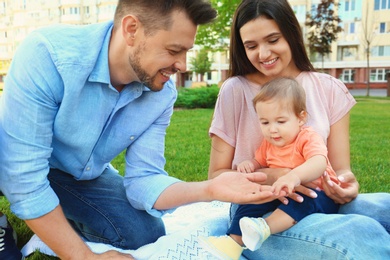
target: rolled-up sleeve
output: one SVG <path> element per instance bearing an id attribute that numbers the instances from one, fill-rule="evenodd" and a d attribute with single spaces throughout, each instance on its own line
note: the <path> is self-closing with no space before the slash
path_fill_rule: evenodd
<path id="1" fill-rule="evenodd" d="M 153 208 L 156 201 L 162 192 L 169 186 L 181 180 L 169 176 L 164 169 L 166 161 L 164 155 L 166 130 L 169 125 L 173 111 L 173 107 L 177 94 L 171 81 L 164 87 L 165 97 L 170 96 L 172 99 L 163 99 L 160 103 L 156 102 L 149 103 L 149 111 L 161 111 L 160 114 L 156 114 L 154 122 L 147 128 L 127 150 L 126 155 L 126 163 L 125 184 L 127 196 L 130 202 L 135 208 L 146 211 L 153 216 L 160 217 L 164 214 L 173 210 L 160 211 Z M 143 120 L 146 120 L 144 114 L 141 114 Z M 165 110 L 161 110 L 161 107 L 165 107 Z"/>
<path id="2" fill-rule="evenodd" d="M 0 155 L 0 185 L 1 189 L 11 203 L 11 209 L 18 217 L 23 219 L 39 217 L 53 210 L 59 203 L 57 196 L 51 188 L 47 179 L 47 175 L 49 168 L 48 160 L 52 151 L 51 145 L 53 133 L 53 121 L 58 108 L 55 96 L 50 86 L 59 86 L 59 77 L 46 46 L 44 42 L 39 39 L 39 35 L 33 33 L 19 48 L 13 59 L 12 65 L 6 78 L 5 87 L 1 100 L 0 115 L 1 130 L 0 137 L 1 150 Z"/>

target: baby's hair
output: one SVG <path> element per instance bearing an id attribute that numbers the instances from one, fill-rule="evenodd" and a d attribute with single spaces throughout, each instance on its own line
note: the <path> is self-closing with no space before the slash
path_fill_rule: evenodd
<path id="1" fill-rule="evenodd" d="M 280 77 L 270 81 L 263 85 L 261 89 L 258 93 L 253 100 L 253 104 L 256 110 L 256 104 L 259 102 L 264 102 L 272 100 L 275 100 L 283 102 L 287 105 L 291 105 L 291 108 L 297 117 L 300 117 L 302 111 L 306 112 L 306 96 L 305 92 L 303 88 L 295 79 L 286 77 Z"/>

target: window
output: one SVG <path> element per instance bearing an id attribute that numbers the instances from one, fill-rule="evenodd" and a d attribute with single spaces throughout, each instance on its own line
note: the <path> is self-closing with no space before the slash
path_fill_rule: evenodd
<path id="1" fill-rule="evenodd" d="M 355 0 L 351 0 L 351 11 L 355 11 Z"/>
<path id="2" fill-rule="evenodd" d="M 344 82 L 345 83 L 352 83 L 354 82 L 354 78 L 355 70 L 353 69 L 344 69 L 341 75 L 340 76 L 340 80 Z"/>
<path id="3" fill-rule="evenodd" d="M 373 47 L 371 51 L 373 57 L 374 56 L 378 57 L 386 56 L 390 56 L 390 45 L 386 45 L 388 46 L 377 46 Z"/>
<path id="4" fill-rule="evenodd" d="M 390 0 L 375 0 L 374 5 L 374 10 L 381 10 L 390 9 Z"/>
<path id="5" fill-rule="evenodd" d="M 344 31 L 348 34 L 354 34 L 355 32 L 355 23 L 353 22 L 349 22 L 351 23 L 346 22 L 345 24 L 344 22 Z"/>
<path id="6" fill-rule="evenodd" d="M 0 7 L 0 14 L 3 15 L 6 13 L 7 8 L 6 7 L 6 3 L 4 2 L 2 2 L 2 5 Z"/>
<path id="7" fill-rule="evenodd" d="M 343 47 L 342 50 L 342 57 L 343 59 L 347 58 L 351 58 L 356 57 L 357 53 L 357 49 L 356 47 L 352 47 L 348 46 L 349 47 Z"/>
<path id="8" fill-rule="evenodd" d="M 79 8 L 77 7 L 72 7 L 74 8 L 70 8 L 70 12 L 71 16 L 72 14 L 76 15 L 80 13 Z"/>
<path id="9" fill-rule="evenodd" d="M 349 33 L 354 34 L 355 32 L 355 23 L 353 22 L 349 24 L 351 25 L 350 26 Z"/>
<path id="10" fill-rule="evenodd" d="M 7 37 L 7 31 L 1 31 L 0 34 L 0 39 L 6 39 Z"/>
<path id="11" fill-rule="evenodd" d="M 379 25 L 379 33 L 383 34 L 384 33 L 390 33 L 390 22 L 381 22 Z"/>
<path id="12" fill-rule="evenodd" d="M 90 12 L 89 6 L 84 6 L 84 14 L 89 14 Z"/>
<path id="13" fill-rule="evenodd" d="M 390 73 L 390 69 L 386 69 L 380 68 L 382 69 L 371 69 L 370 72 L 370 81 L 373 82 L 383 82 L 387 81 L 386 75 L 388 74 L 386 73 Z"/>
<path id="14" fill-rule="evenodd" d="M 296 16 L 298 21 L 300 22 L 304 22 L 306 19 L 306 6 L 304 5 L 296 5 L 292 6 L 294 12 Z"/>
<path id="15" fill-rule="evenodd" d="M 80 14 L 80 8 L 78 7 L 69 7 L 71 8 L 66 8 L 62 9 L 62 15 L 76 15 Z"/>
<path id="16" fill-rule="evenodd" d="M 346 0 L 345 3 L 345 10 L 346 12 L 351 11 L 355 11 L 355 0 Z"/>
<path id="17" fill-rule="evenodd" d="M 386 27 L 386 25 L 383 21 L 381 24 L 380 22 L 380 30 L 379 28 L 380 33 L 385 33 L 386 29 L 385 31 Z"/>

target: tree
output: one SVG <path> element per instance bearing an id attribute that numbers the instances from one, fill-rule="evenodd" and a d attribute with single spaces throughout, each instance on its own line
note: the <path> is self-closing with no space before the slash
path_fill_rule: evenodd
<path id="1" fill-rule="evenodd" d="M 332 52 L 331 45 L 333 41 L 337 40 L 337 34 L 343 30 L 339 24 L 342 22 L 339 16 L 335 15 L 333 8 L 338 7 L 338 2 L 336 5 L 335 0 L 321 0 L 317 7 L 317 9 L 307 13 L 305 25 L 309 27 L 308 34 L 308 46 L 310 50 L 310 53 L 317 53 L 321 55 L 322 59 L 322 69 L 324 66 L 324 56 Z"/>
<path id="2" fill-rule="evenodd" d="M 374 17 L 371 17 L 373 18 L 369 20 L 369 16 L 373 16 L 371 11 L 373 10 L 369 8 L 369 4 L 367 0 L 365 10 L 365 17 L 363 17 L 362 22 L 361 24 L 362 28 L 363 39 L 362 44 L 365 50 L 367 62 L 367 81 L 366 92 L 366 96 L 369 96 L 370 88 L 370 53 L 371 45 L 375 36 L 374 23 L 375 25 Z"/>
<path id="3" fill-rule="evenodd" d="M 217 11 L 218 15 L 216 19 L 213 23 L 205 25 L 200 25 L 197 35 L 195 44 L 203 46 L 213 51 L 218 51 L 227 48 L 229 41 L 231 23 L 233 18 L 234 12 L 241 0 L 211 0 L 210 2 Z"/>
<path id="4" fill-rule="evenodd" d="M 203 81 L 203 77 L 205 73 L 210 71 L 211 69 L 212 64 L 212 60 L 209 59 L 207 49 L 204 48 L 200 50 L 196 56 L 190 59 L 190 64 L 192 67 L 192 71 L 193 71 L 201 76 L 201 81 Z"/>

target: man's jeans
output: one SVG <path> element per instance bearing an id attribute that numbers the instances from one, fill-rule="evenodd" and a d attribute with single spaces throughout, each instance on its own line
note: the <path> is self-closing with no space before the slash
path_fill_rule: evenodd
<path id="1" fill-rule="evenodd" d="M 260 249 L 254 252 L 246 249 L 243 254 L 246 258 L 259 260 L 264 259 L 270 260 L 275 259 L 311 259 L 333 259 L 371 259 L 375 260 L 382 259 L 390 259 L 390 236 L 389 232 L 390 220 L 390 193 L 371 193 L 369 194 L 361 194 L 353 201 L 340 207 L 339 214 L 313 214 L 304 218 L 294 226 L 283 232 L 271 236 L 265 241 Z M 234 215 L 235 206 L 234 204 L 230 212 Z"/>
<path id="2" fill-rule="evenodd" d="M 162 220 L 149 215 L 146 211 L 138 210 L 132 207 L 127 199 L 123 183 L 123 177 L 108 169 L 99 177 L 93 180 L 85 181 L 77 181 L 70 175 L 57 169 L 51 169 L 48 177 L 52 187 L 60 199 L 60 203 L 66 217 L 77 232 L 88 241 L 110 244 L 116 247 L 126 249 L 136 249 L 146 244 L 154 242 L 161 236 L 165 234 L 165 228 Z"/>

